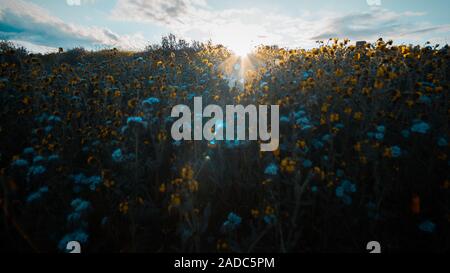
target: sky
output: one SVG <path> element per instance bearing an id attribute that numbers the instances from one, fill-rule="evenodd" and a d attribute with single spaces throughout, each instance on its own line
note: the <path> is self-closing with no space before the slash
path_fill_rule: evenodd
<path id="1" fill-rule="evenodd" d="M 450 39 L 450 1 L 446 0 L 263 0 L 97 0 L 0 0 L 0 39 L 12 41 L 34 52 L 48 52 L 60 47 L 67 49 L 81 46 L 89 49 L 118 48 L 129 50 L 139 50 L 150 44 L 158 43 L 162 36 L 172 33 L 183 39 L 202 41 L 210 40 L 224 45 L 237 52 L 245 52 L 257 45 L 263 44 L 276 45 L 292 48 L 312 48 L 318 40 L 326 40 L 330 38 L 348 38 L 353 41 L 374 41 L 383 36 L 384 40 L 393 39 L 396 43 L 415 44 L 423 45 L 427 41 L 446 45 Z"/>

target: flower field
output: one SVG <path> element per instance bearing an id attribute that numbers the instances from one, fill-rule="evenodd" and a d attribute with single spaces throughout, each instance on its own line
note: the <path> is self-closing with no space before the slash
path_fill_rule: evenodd
<path id="1" fill-rule="evenodd" d="M 79 241 L 84 252 L 365 252 L 367 241 L 378 240 L 385 251 L 448 251 L 450 244 L 449 117 L 450 51 L 448 47 L 400 45 L 381 39 L 373 43 L 355 45 L 346 40 L 330 39 L 309 50 L 260 46 L 248 57 L 234 56 L 227 48 L 209 43 L 188 43 L 171 38 L 142 52 L 127 52 L 114 49 L 93 52 L 79 49 L 44 55 L 30 54 L 5 42 L 0 46 L 0 207 L 0 248 L 18 251 L 64 252 L 69 241 Z M 204 104 L 231 105 L 280 105 L 280 146 L 275 152 L 260 152 L 258 141 L 174 141 L 171 136 L 171 108 L 178 104 L 190 105 L 196 96 L 201 96 Z"/>

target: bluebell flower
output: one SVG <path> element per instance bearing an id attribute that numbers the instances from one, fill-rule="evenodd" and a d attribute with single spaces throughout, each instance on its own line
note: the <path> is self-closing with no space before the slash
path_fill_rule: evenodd
<path id="1" fill-rule="evenodd" d="M 90 202 L 82 199 L 81 198 L 77 198 L 73 200 L 72 199 L 71 206 L 75 212 L 83 212 L 89 209 L 91 206 Z"/>
<path id="2" fill-rule="evenodd" d="M 53 130 L 53 126 L 49 125 L 45 127 L 44 130 L 46 134 L 48 134 Z"/>
<path id="3" fill-rule="evenodd" d="M 230 212 L 228 216 L 226 221 L 224 222 L 223 227 L 224 229 L 229 230 L 233 230 L 235 229 L 241 224 L 242 218 L 236 214 L 232 212 Z"/>
<path id="4" fill-rule="evenodd" d="M 448 146 L 448 142 L 446 138 L 444 137 L 440 137 L 437 142 L 438 146 L 442 147 L 446 147 Z"/>
<path id="5" fill-rule="evenodd" d="M 28 166 L 28 161 L 27 161 L 23 159 L 18 159 L 14 160 L 11 164 L 13 167 L 24 167 Z"/>
<path id="6" fill-rule="evenodd" d="M 419 98 L 418 102 L 421 103 L 429 105 L 432 102 L 430 97 L 426 95 L 421 95 Z"/>
<path id="7" fill-rule="evenodd" d="M 142 127 L 147 128 L 148 124 L 146 121 L 144 121 L 142 117 L 128 117 L 127 121 L 127 125 L 129 126 L 136 125 L 144 126 Z"/>
<path id="8" fill-rule="evenodd" d="M 376 130 L 381 133 L 385 133 L 385 126 L 384 125 L 380 125 L 378 126 L 377 126 Z"/>
<path id="9" fill-rule="evenodd" d="M 35 152 L 34 148 L 32 147 L 28 147 L 24 149 L 23 152 L 25 154 L 34 154 Z"/>
<path id="10" fill-rule="evenodd" d="M 284 115 L 280 117 L 280 123 L 289 123 L 290 120 L 289 117 L 288 117 Z"/>
<path id="11" fill-rule="evenodd" d="M 352 199 L 350 195 L 351 193 L 355 193 L 356 191 L 356 185 L 348 180 L 344 179 L 341 183 L 336 189 L 335 192 L 336 196 L 343 201 L 346 205 L 350 205 L 352 203 Z"/>
<path id="12" fill-rule="evenodd" d="M 278 168 L 279 170 L 278 166 L 274 163 L 272 163 L 268 165 L 265 170 L 264 173 L 268 175 L 277 175 L 278 173 Z"/>
<path id="13" fill-rule="evenodd" d="M 326 134 L 322 137 L 322 141 L 327 142 L 329 142 L 331 139 L 332 138 L 330 134 Z"/>
<path id="14" fill-rule="evenodd" d="M 40 165 L 34 165 L 36 166 L 32 166 L 29 168 L 28 175 L 32 177 L 44 174 L 46 172 L 46 168 L 44 166 Z"/>
<path id="15" fill-rule="evenodd" d="M 124 161 L 124 157 L 122 152 L 120 148 L 116 149 L 112 154 L 112 158 L 114 162 L 119 163 L 123 162 Z"/>
<path id="16" fill-rule="evenodd" d="M 401 148 L 398 146 L 393 146 L 390 148 L 392 157 L 396 158 L 401 156 L 402 152 Z"/>
<path id="17" fill-rule="evenodd" d="M 43 156 L 37 155 L 39 156 L 35 156 L 33 159 L 33 164 L 37 164 L 42 162 L 46 160 L 45 159 Z"/>
<path id="18" fill-rule="evenodd" d="M 312 186 L 311 189 L 312 192 L 315 193 L 318 191 L 318 187 L 316 186 Z"/>
<path id="19" fill-rule="evenodd" d="M 271 215 L 265 215 L 263 219 L 266 224 L 275 224 L 276 222 L 276 216 L 273 214 L 269 214 Z"/>
<path id="20" fill-rule="evenodd" d="M 425 134 L 430 130 L 430 127 L 428 123 L 421 121 L 420 121 L 416 123 L 411 127 L 411 131 L 416 133 Z"/>
<path id="21" fill-rule="evenodd" d="M 428 233 L 432 233 L 434 232 L 436 228 L 436 224 L 435 224 L 429 220 L 426 220 L 419 225 L 419 229 L 424 232 Z"/>
<path id="22" fill-rule="evenodd" d="M 101 184 L 102 180 L 100 176 L 92 176 L 88 178 L 87 179 L 86 183 L 89 184 L 89 188 L 93 191 L 95 191 L 97 187 Z"/>
<path id="23" fill-rule="evenodd" d="M 410 134 L 409 130 L 402 130 L 401 133 L 404 138 L 409 138 Z"/>
<path id="24" fill-rule="evenodd" d="M 343 123 L 336 123 L 334 127 L 339 129 L 343 129 L 345 127 Z"/>
<path id="25" fill-rule="evenodd" d="M 314 148 L 319 149 L 323 148 L 324 144 L 320 141 L 316 139 L 313 139 L 312 142 L 312 146 L 313 144 Z"/>
<path id="26" fill-rule="evenodd" d="M 70 176 L 73 181 L 77 184 L 83 184 L 86 178 L 86 176 L 82 173 L 78 173 L 80 174 L 72 175 Z"/>
<path id="27" fill-rule="evenodd" d="M 143 100 L 142 104 L 145 106 L 152 106 L 156 104 L 159 104 L 160 103 L 160 99 L 155 97 L 150 97 L 148 98 L 144 100 Z"/>
<path id="28" fill-rule="evenodd" d="M 68 234 L 67 234 L 60 240 L 58 244 L 58 248 L 62 251 L 67 251 L 66 248 L 68 242 L 72 241 L 76 241 L 80 243 L 81 244 L 86 244 L 88 240 L 89 236 L 84 230 L 80 229 Z"/>
<path id="29" fill-rule="evenodd" d="M 27 203 L 31 203 L 33 202 L 41 199 L 43 194 L 47 193 L 49 190 L 47 186 L 43 186 L 45 187 L 42 187 L 38 190 L 37 191 L 32 193 L 27 197 L 26 201 Z"/>
<path id="30" fill-rule="evenodd" d="M 311 160 L 307 159 L 305 160 L 304 160 L 302 164 L 304 166 L 302 167 L 309 168 L 313 165 L 312 164 Z"/>
<path id="31" fill-rule="evenodd" d="M 48 160 L 49 162 L 54 161 L 59 161 L 60 158 L 59 155 L 53 154 L 54 155 L 50 155 L 48 158 Z"/>
<path id="32" fill-rule="evenodd" d="M 60 117 L 53 115 L 49 117 L 47 121 L 50 123 L 58 123 L 62 121 Z"/>
<path id="33" fill-rule="evenodd" d="M 383 140 L 384 138 L 384 134 L 379 132 L 374 134 L 375 138 L 375 139 L 379 140 Z"/>

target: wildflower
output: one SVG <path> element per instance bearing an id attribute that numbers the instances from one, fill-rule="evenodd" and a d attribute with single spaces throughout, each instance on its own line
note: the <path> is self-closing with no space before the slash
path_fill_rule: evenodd
<path id="1" fill-rule="evenodd" d="M 297 162 L 293 160 L 290 158 L 286 158 L 282 160 L 281 165 L 281 170 L 284 172 L 291 173 L 295 171 L 296 163 Z"/>
<path id="2" fill-rule="evenodd" d="M 258 218 L 260 214 L 259 210 L 257 209 L 251 209 L 251 214 L 254 218 Z"/>
<path id="3" fill-rule="evenodd" d="M 39 156 L 34 157 L 33 160 L 33 164 L 37 164 L 42 162 L 45 161 L 45 158 L 41 156 L 37 155 Z"/>
<path id="4" fill-rule="evenodd" d="M 409 138 L 410 134 L 409 130 L 402 130 L 401 133 L 404 138 Z"/>
<path id="5" fill-rule="evenodd" d="M 242 218 L 236 214 L 232 212 L 230 212 L 228 216 L 226 221 L 223 223 L 223 227 L 222 228 L 227 231 L 231 231 L 236 229 L 241 223 Z"/>
<path id="6" fill-rule="evenodd" d="M 274 163 L 272 163 L 268 165 L 265 170 L 264 173 L 268 175 L 274 175 L 274 176 L 278 174 L 278 166 Z"/>
<path id="7" fill-rule="evenodd" d="M 346 205 L 350 205 L 352 203 L 352 199 L 350 195 L 348 194 L 356 192 L 356 185 L 351 182 L 348 180 L 343 180 L 340 185 L 336 188 L 335 192 L 336 196 L 342 200 Z"/>
<path id="8" fill-rule="evenodd" d="M 272 214 L 268 215 L 265 215 L 263 219 L 265 223 L 270 225 L 271 224 L 275 224 L 276 220 L 276 216 Z"/>
<path id="9" fill-rule="evenodd" d="M 330 115 L 330 122 L 335 122 L 339 121 L 339 114 L 335 113 L 334 113 Z"/>
<path id="10" fill-rule="evenodd" d="M 48 192 L 49 190 L 47 186 L 43 186 L 45 187 L 42 187 L 38 190 L 36 192 L 32 193 L 27 197 L 26 201 L 27 203 L 31 203 L 38 200 L 42 198 L 42 195 Z"/>
<path id="11" fill-rule="evenodd" d="M 390 149 L 392 157 L 396 158 L 401 156 L 402 152 L 400 147 L 396 146 L 392 146 Z"/>
<path id="12" fill-rule="evenodd" d="M 187 165 L 187 166 L 182 168 L 181 172 L 181 176 L 184 180 L 185 179 L 189 180 L 193 178 L 194 174 L 194 172 L 192 168 L 190 167 L 192 166 Z"/>
<path id="13" fill-rule="evenodd" d="M 18 159 L 14 160 L 11 164 L 13 167 L 24 167 L 28 166 L 28 161 L 27 161 L 23 159 Z"/>
<path id="14" fill-rule="evenodd" d="M 89 201 L 86 201 L 80 198 L 75 198 L 77 199 L 72 200 L 71 205 L 75 212 L 80 212 L 80 213 L 85 211 L 89 209 L 90 209 L 91 205 Z"/>
<path id="15" fill-rule="evenodd" d="M 166 190 L 166 186 L 163 182 L 159 187 L 159 191 L 160 193 L 164 193 Z"/>
<path id="16" fill-rule="evenodd" d="M 448 142 L 446 138 L 444 137 L 440 137 L 437 142 L 438 146 L 443 147 L 444 147 L 448 146 Z"/>
<path id="17" fill-rule="evenodd" d="M 430 127 L 428 123 L 422 121 L 418 121 L 411 127 L 411 131 L 416 133 L 425 134 L 429 131 Z"/>
<path id="18" fill-rule="evenodd" d="M 195 180 L 190 180 L 187 185 L 188 185 L 188 189 L 192 192 L 194 192 L 198 191 L 199 183 Z"/>
<path id="19" fill-rule="evenodd" d="M 119 205 L 119 212 L 121 212 L 123 214 L 127 214 L 129 209 L 129 206 L 127 201 L 123 201 L 125 202 L 121 202 Z"/>
<path id="20" fill-rule="evenodd" d="M 38 176 L 44 174 L 46 172 L 46 168 L 44 166 L 40 165 L 35 165 L 37 166 L 31 166 L 28 172 L 28 175 L 32 177 L 34 176 Z"/>
<path id="21" fill-rule="evenodd" d="M 144 121 L 142 117 L 128 117 L 127 121 L 127 125 L 129 126 L 136 125 L 144 126 L 142 127 L 147 128 L 148 124 L 146 121 Z"/>
<path id="22" fill-rule="evenodd" d="M 68 242 L 72 241 L 76 241 L 80 243 L 81 244 L 86 244 L 88 240 L 89 236 L 86 232 L 81 229 L 80 229 L 68 234 L 67 234 L 60 240 L 58 244 L 58 248 L 62 251 L 67 251 L 66 248 Z"/>
<path id="23" fill-rule="evenodd" d="M 429 233 L 434 233 L 434 232 L 436 228 L 436 224 L 429 220 L 427 220 L 419 224 L 419 229 L 424 232 Z"/>
<path id="24" fill-rule="evenodd" d="M 310 160 L 306 159 L 307 160 L 304 160 L 302 165 L 304 166 L 302 167 L 309 168 L 312 166 L 312 162 Z"/>
<path id="25" fill-rule="evenodd" d="M 23 152 L 25 154 L 34 154 L 35 152 L 34 148 L 32 147 L 28 147 L 24 149 Z"/>
<path id="26" fill-rule="evenodd" d="M 143 99 L 142 105 L 143 103 L 143 106 L 149 107 L 160 103 L 160 99 L 155 97 L 151 97 L 149 98 L 148 98 L 144 100 Z"/>
<path id="27" fill-rule="evenodd" d="M 120 148 L 116 149 L 112 154 L 112 160 L 117 163 L 120 163 L 124 161 L 124 157 Z"/>
<path id="28" fill-rule="evenodd" d="M 181 196 L 177 193 L 171 195 L 171 198 L 169 206 L 169 210 L 174 207 L 178 207 L 181 203 Z"/>

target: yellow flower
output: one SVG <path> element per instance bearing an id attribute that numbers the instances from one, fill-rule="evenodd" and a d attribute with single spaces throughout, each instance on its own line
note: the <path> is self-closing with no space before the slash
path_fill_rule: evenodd
<path id="1" fill-rule="evenodd" d="M 188 183 L 188 187 L 191 192 L 194 192 L 198 191 L 199 185 L 199 183 L 195 180 L 190 180 Z"/>
<path id="2" fill-rule="evenodd" d="M 349 115 L 352 113 L 352 109 L 350 107 L 346 107 L 344 110 L 344 114 L 345 113 Z"/>
<path id="3" fill-rule="evenodd" d="M 266 215 L 273 215 L 275 211 L 274 208 L 269 205 L 267 207 L 266 205 L 265 211 L 264 211 Z"/>
<path id="4" fill-rule="evenodd" d="M 342 69 L 338 68 L 335 72 L 336 77 L 342 77 L 344 73 L 344 71 Z"/>
<path id="5" fill-rule="evenodd" d="M 358 120 L 362 120 L 363 116 L 363 113 L 361 112 L 355 112 L 353 117 L 355 118 L 353 119 L 360 121 Z"/>
<path id="6" fill-rule="evenodd" d="M 258 209 L 251 209 L 251 214 L 254 218 L 258 218 L 260 213 Z"/>
<path id="7" fill-rule="evenodd" d="M 119 211 L 124 214 L 127 214 L 129 209 L 128 201 L 123 201 L 125 202 L 121 202 L 119 205 Z"/>
<path id="8" fill-rule="evenodd" d="M 184 167 L 183 167 L 181 171 L 181 177 L 184 179 L 189 180 L 193 178 L 194 174 L 194 172 L 192 168 L 190 168 L 192 167 L 188 165 Z"/>
<path id="9" fill-rule="evenodd" d="M 295 171 L 296 163 L 296 161 L 295 161 L 290 158 L 284 158 L 281 163 L 281 170 L 284 172 L 291 173 Z"/>
<path id="10" fill-rule="evenodd" d="M 339 121 L 339 114 L 336 113 L 332 113 L 330 116 L 330 122 L 335 122 Z"/>
<path id="11" fill-rule="evenodd" d="M 166 190 L 166 186 L 163 182 L 159 187 L 159 191 L 160 193 L 164 193 Z"/>

